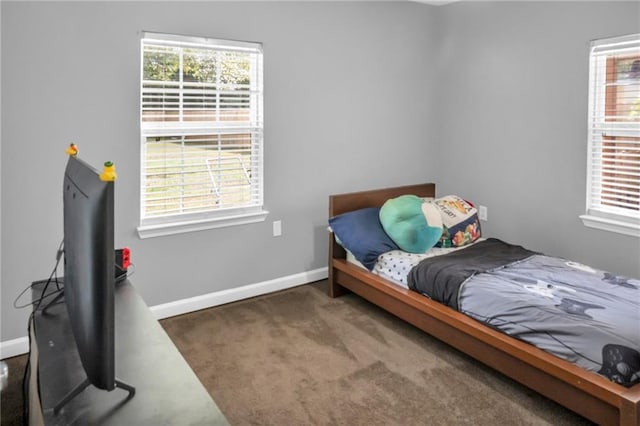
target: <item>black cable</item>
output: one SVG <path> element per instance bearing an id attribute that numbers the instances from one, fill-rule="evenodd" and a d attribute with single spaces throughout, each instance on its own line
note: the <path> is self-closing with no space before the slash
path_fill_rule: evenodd
<path id="1" fill-rule="evenodd" d="M 19 309 L 29 306 L 34 307 L 29 316 L 27 331 L 28 333 L 28 345 L 27 360 L 25 364 L 22 381 L 23 412 L 22 421 L 23 425 L 27 426 L 29 413 L 28 411 L 29 405 L 28 395 L 29 385 L 29 377 L 31 370 L 31 348 L 32 344 L 31 337 L 31 327 L 35 327 L 35 313 L 44 299 L 60 293 L 64 289 L 60 287 L 57 275 L 57 271 L 63 251 L 64 239 L 60 244 L 56 253 L 56 262 L 52 271 L 41 293 L 39 298 L 36 302 L 32 301 L 29 303 L 21 306 L 17 305 L 18 300 L 30 289 L 33 289 L 34 282 L 27 286 L 16 298 L 13 303 L 14 308 Z M 57 289 L 49 294 L 45 294 L 48 287 L 52 280 L 55 280 Z"/>
<path id="2" fill-rule="evenodd" d="M 14 309 L 23 309 L 23 308 L 36 305 L 36 311 L 43 300 L 46 298 L 56 294 L 58 292 L 64 290 L 60 287 L 60 283 L 57 276 L 57 269 L 59 265 L 63 252 L 62 248 L 64 243 L 63 240 L 60 244 L 56 253 L 56 262 L 52 271 L 44 287 L 40 296 L 39 300 L 30 302 L 26 304 L 22 305 L 17 305 L 18 300 L 29 290 L 33 288 L 34 283 L 29 284 L 25 289 L 22 290 L 14 300 L 13 305 Z M 57 290 L 46 295 L 46 289 L 47 291 L 49 284 L 53 281 L 55 281 Z"/>
<path id="3" fill-rule="evenodd" d="M 20 309 L 31 306 L 38 305 L 45 300 L 64 292 L 64 287 L 59 287 L 59 282 L 54 281 L 58 287 L 56 290 L 50 291 L 47 295 L 42 294 L 38 300 L 31 302 L 27 304 L 18 306 L 14 305 L 15 309 Z M 32 288 L 34 286 L 30 286 L 28 289 Z M 55 303 L 63 303 L 63 301 Z M 36 283 L 37 286 L 40 283 Z M 33 308 L 36 309 L 38 308 Z"/>
<path id="4" fill-rule="evenodd" d="M 57 273 L 57 269 L 61 258 L 64 253 L 62 249 L 64 244 L 64 239 L 60 244 L 57 251 L 56 256 L 56 262 L 52 272 L 44 287 L 42 291 L 41 296 L 37 304 L 34 309 L 35 311 L 39 308 L 41 303 L 44 298 L 49 285 L 53 277 L 55 276 L 56 285 L 58 292 L 61 291 L 58 280 Z"/>

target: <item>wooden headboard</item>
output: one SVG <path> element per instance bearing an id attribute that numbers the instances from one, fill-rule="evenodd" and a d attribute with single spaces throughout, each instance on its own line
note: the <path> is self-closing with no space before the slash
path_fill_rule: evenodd
<path id="1" fill-rule="evenodd" d="M 435 183 L 419 184 L 380 189 L 333 195 L 329 196 L 329 218 L 343 213 L 368 207 L 379 207 L 383 205 L 386 200 L 403 195 L 410 194 L 422 197 L 435 197 Z"/>
<path id="2" fill-rule="evenodd" d="M 422 197 L 435 197 L 435 183 L 424 183 L 419 184 L 348 193 L 333 195 L 329 196 L 329 218 L 347 212 L 369 207 L 381 207 L 386 200 L 403 195 L 410 194 Z M 345 259 L 346 253 L 342 247 L 336 243 L 332 232 L 330 233 L 329 250 L 329 269 L 331 275 L 332 263 L 333 259 Z"/>

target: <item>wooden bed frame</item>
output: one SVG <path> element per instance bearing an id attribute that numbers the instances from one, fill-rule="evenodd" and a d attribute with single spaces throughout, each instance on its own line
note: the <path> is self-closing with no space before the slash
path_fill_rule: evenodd
<path id="1" fill-rule="evenodd" d="M 640 426 L 640 384 L 628 389 L 594 373 L 590 372 L 521 341 L 494 330 L 450 308 L 391 282 L 360 267 L 347 263 L 345 250 L 336 242 L 334 236 L 330 232 L 329 253 L 329 295 L 334 298 L 350 291 L 369 301 L 500 372 L 594 422 L 605 425 Z M 413 185 L 329 196 L 329 217 L 367 207 L 381 206 L 386 200 L 404 194 L 412 194 L 423 197 L 435 197 L 435 183 Z"/>

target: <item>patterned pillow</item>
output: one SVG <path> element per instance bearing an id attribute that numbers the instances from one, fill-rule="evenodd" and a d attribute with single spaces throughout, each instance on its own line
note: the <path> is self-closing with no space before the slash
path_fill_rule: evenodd
<path id="1" fill-rule="evenodd" d="M 443 232 L 441 237 L 436 246 L 439 247 L 459 247 L 476 241 L 481 235 L 481 228 L 477 213 L 477 209 L 470 203 L 455 195 L 448 195 L 448 196 L 437 198 L 434 203 L 440 211 L 443 223 Z"/>

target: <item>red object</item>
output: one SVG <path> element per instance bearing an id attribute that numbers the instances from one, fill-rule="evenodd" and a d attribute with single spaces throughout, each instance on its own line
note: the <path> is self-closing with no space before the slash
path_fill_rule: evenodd
<path id="1" fill-rule="evenodd" d="M 121 265 L 124 270 L 127 270 L 131 263 L 130 258 L 130 250 L 127 246 L 122 249 L 122 265 Z"/>

